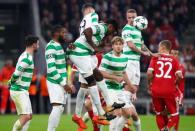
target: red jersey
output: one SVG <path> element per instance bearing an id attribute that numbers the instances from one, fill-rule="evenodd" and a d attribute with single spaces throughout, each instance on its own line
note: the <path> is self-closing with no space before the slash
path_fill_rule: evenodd
<path id="1" fill-rule="evenodd" d="M 153 97 L 157 97 L 166 98 L 175 97 L 177 91 L 175 83 L 176 81 L 176 75 L 175 75 L 179 70 L 180 72 L 179 64 L 178 60 L 173 56 L 166 54 L 161 54 L 161 56 L 157 57 L 153 57 L 151 60 L 150 65 L 148 69 L 153 71 L 153 79 L 151 83 L 151 87 L 152 95 Z"/>
<path id="2" fill-rule="evenodd" d="M 15 67 L 7 67 L 5 66 L 1 69 L 0 74 L 0 83 L 5 86 L 8 84 L 9 83 L 7 83 L 9 79 L 10 79 L 12 75 L 15 70 Z"/>

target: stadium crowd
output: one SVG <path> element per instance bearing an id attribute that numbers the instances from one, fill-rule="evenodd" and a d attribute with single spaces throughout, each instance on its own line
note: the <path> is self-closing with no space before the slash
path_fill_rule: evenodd
<path id="1" fill-rule="evenodd" d="M 188 44 L 184 49 L 180 48 L 185 45 L 178 42 L 182 37 L 188 27 L 190 21 L 191 5 L 190 1 L 184 0 L 172 0 L 168 1 L 158 0 L 123 0 L 120 1 L 116 0 L 109 1 L 99 0 L 89 0 L 85 1 L 81 0 L 57 0 L 59 1 L 51 0 L 40 0 L 40 17 L 41 21 L 42 33 L 46 40 L 49 41 L 51 37 L 51 26 L 54 24 L 60 24 L 66 26 L 66 34 L 67 42 L 71 42 L 77 38 L 79 34 L 79 23 L 82 17 L 81 10 L 83 3 L 88 2 L 94 3 L 97 12 L 101 20 L 105 20 L 108 18 L 113 18 L 117 20 L 120 26 L 119 34 L 126 21 L 125 17 L 125 13 L 128 8 L 133 8 L 137 10 L 138 14 L 145 16 L 149 20 L 149 24 L 147 29 L 143 33 L 145 43 L 153 52 L 157 52 L 157 46 L 159 42 L 164 39 L 169 39 L 172 43 L 174 48 L 178 48 L 182 50 L 181 58 L 186 67 L 189 72 L 195 72 L 195 63 L 193 59 L 195 53 L 192 48 L 193 44 Z M 145 72 L 148 66 L 149 58 L 142 58 L 142 60 L 141 71 Z M 111 47 L 109 43 L 110 39 L 104 41 L 105 49 L 104 47 L 103 52 L 107 52 L 110 51 Z"/>

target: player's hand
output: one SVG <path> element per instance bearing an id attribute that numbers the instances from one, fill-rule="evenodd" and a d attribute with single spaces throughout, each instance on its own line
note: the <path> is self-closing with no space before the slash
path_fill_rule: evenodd
<path id="1" fill-rule="evenodd" d="M 135 93 L 131 95 L 131 101 L 133 102 L 137 100 L 137 98 L 136 93 Z"/>
<path id="2" fill-rule="evenodd" d="M 124 78 L 122 77 L 117 76 L 115 79 L 117 82 L 122 83 L 124 80 Z"/>
<path id="3" fill-rule="evenodd" d="M 71 50 L 73 50 L 77 47 L 72 43 L 71 42 L 68 46 L 68 48 Z"/>
<path id="4" fill-rule="evenodd" d="M 64 88 L 65 91 L 70 94 L 73 92 L 71 86 L 69 85 L 65 85 Z"/>
<path id="5" fill-rule="evenodd" d="M 183 93 L 181 93 L 179 99 L 179 106 L 183 107 Z"/>
<path id="6" fill-rule="evenodd" d="M 151 54 L 147 51 L 143 51 L 142 54 L 146 56 L 150 56 Z"/>

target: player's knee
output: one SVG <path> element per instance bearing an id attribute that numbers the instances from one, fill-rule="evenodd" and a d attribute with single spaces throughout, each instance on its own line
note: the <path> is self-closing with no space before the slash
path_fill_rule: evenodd
<path id="1" fill-rule="evenodd" d="M 96 81 L 98 81 L 98 82 L 103 80 L 103 76 L 101 72 L 96 68 L 93 70 L 93 74 L 94 76 Z"/>
<path id="2" fill-rule="evenodd" d="M 87 109 L 88 111 L 92 109 L 92 105 L 90 99 L 86 99 L 85 104 L 86 111 Z"/>
<path id="3" fill-rule="evenodd" d="M 92 86 L 95 85 L 96 81 L 94 77 L 94 75 L 92 75 L 85 78 L 86 82 L 87 80 L 88 86 Z"/>
<path id="4" fill-rule="evenodd" d="M 24 116 L 25 118 L 24 117 L 25 121 L 28 121 L 32 119 L 32 115 L 30 114 Z"/>

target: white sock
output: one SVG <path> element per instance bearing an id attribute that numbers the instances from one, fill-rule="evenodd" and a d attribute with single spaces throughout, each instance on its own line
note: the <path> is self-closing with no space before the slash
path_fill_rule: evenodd
<path id="1" fill-rule="evenodd" d="M 104 99 L 105 100 L 107 105 L 112 105 L 111 101 L 108 95 L 108 89 L 104 79 L 102 81 L 98 82 L 96 82 L 98 87 L 98 89 L 99 87 L 102 93 L 102 95 Z"/>
<path id="2" fill-rule="evenodd" d="M 90 119 L 89 116 L 88 112 L 85 112 L 85 113 L 82 118 L 82 119 L 85 123 Z"/>
<path id="3" fill-rule="evenodd" d="M 123 116 L 121 116 L 118 120 L 116 126 L 117 124 L 117 131 L 122 131 L 123 127 L 124 127 L 126 122 L 127 122 L 127 118 L 126 118 Z"/>
<path id="4" fill-rule="evenodd" d="M 92 106 L 93 114 L 97 116 L 98 116 L 98 111 L 92 99 L 91 98 Z"/>
<path id="5" fill-rule="evenodd" d="M 63 112 L 64 108 L 61 104 L 60 106 L 53 106 L 52 110 L 49 117 L 48 123 L 48 127 L 47 131 L 55 131 L 58 126 L 60 119 L 61 116 Z"/>
<path id="6" fill-rule="evenodd" d="M 89 93 L 97 109 L 99 114 L 102 115 L 106 114 L 105 113 L 105 112 L 102 107 L 101 105 L 99 93 L 96 85 L 94 86 L 89 87 Z"/>
<path id="7" fill-rule="evenodd" d="M 22 129 L 22 131 L 27 131 L 29 127 L 31 120 L 30 120 L 26 122 Z"/>
<path id="8" fill-rule="evenodd" d="M 116 117 L 116 118 L 110 121 L 109 130 L 110 131 L 118 131 L 117 128 L 117 123 L 120 117 Z"/>
<path id="9" fill-rule="evenodd" d="M 137 131 L 141 131 L 141 122 L 139 118 L 137 121 L 133 121 L 133 124 L 136 130 Z"/>
<path id="10" fill-rule="evenodd" d="M 20 131 L 22 128 L 22 126 L 19 120 L 19 118 L 14 124 L 12 131 Z"/>
<path id="11" fill-rule="evenodd" d="M 80 88 L 77 95 L 76 102 L 75 114 L 80 117 L 81 117 L 81 113 L 82 111 L 85 98 L 86 94 L 88 90 L 84 88 Z"/>

